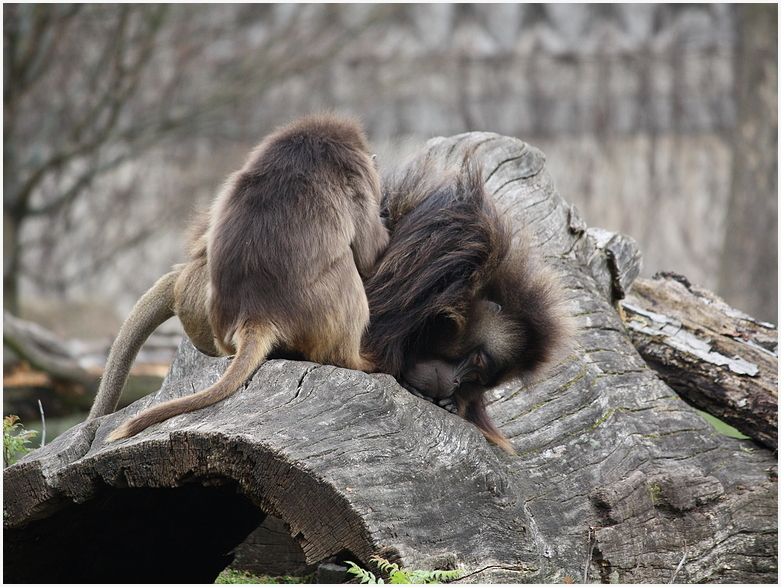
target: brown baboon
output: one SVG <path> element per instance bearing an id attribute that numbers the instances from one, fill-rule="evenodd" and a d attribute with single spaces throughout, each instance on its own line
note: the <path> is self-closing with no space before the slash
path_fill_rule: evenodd
<path id="1" fill-rule="evenodd" d="M 405 387 L 456 411 L 509 453 L 513 451 L 508 441 L 487 416 L 484 397 L 485 390 L 513 377 L 537 374 L 568 347 L 571 335 L 570 321 L 555 274 L 542 263 L 531 246 L 525 240 L 513 241 L 507 222 L 497 211 L 491 198 L 485 194 L 480 171 L 468 161 L 460 171 L 443 171 L 430 163 L 414 164 L 384 183 L 383 210 L 391 236 L 390 243 L 365 285 L 371 313 L 371 323 L 364 341 L 364 350 L 374 357 L 378 370 L 393 374 Z"/>
<path id="2" fill-rule="evenodd" d="M 161 296 L 149 304 L 154 310 L 147 321 L 150 325 L 164 315 L 179 314 L 188 333 L 203 341 L 203 348 L 213 335 L 214 351 L 236 355 L 218 383 L 200 392 L 146 409 L 111 433 L 110 440 L 133 435 L 155 423 L 218 402 L 233 393 L 275 349 L 285 353 L 294 353 L 308 360 L 372 372 L 375 366 L 360 350 L 361 337 L 369 321 L 369 309 L 361 278 L 369 276 L 379 255 L 387 245 L 388 235 L 379 215 L 380 183 L 363 131 L 356 121 L 327 114 L 307 116 L 275 131 L 260 143 L 241 170 L 232 175 L 212 206 L 206 228 L 196 235 L 192 262 L 160 280 L 153 289 Z M 203 306 L 208 317 L 208 330 L 200 314 Z"/>

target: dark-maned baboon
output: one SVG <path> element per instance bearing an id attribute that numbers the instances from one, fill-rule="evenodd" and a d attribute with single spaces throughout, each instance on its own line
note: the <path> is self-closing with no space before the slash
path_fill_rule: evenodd
<path id="1" fill-rule="evenodd" d="M 355 120 L 319 113 L 298 120 L 272 133 L 252 152 L 245 166 L 231 177 L 211 208 L 207 227 L 195 236 L 194 259 L 178 271 L 197 286 L 178 288 L 175 272 L 157 289 L 170 297 L 170 286 L 180 306 L 156 308 L 160 314 L 178 312 L 189 335 L 208 340 L 211 334 L 217 352 L 236 355 L 219 382 L 203 391 L 146 409 L 111 433 L 110 440 L 129 436 L 172 416 L 211 405 L 233 393 L 273 350 L 300 355 L 305 359 L 373 372 L 374 364 L 361 353 L 360 342 L 370 316 L 361 278 L 370 275 L 377 258 L 387 245 L 388 235 L 379 215 L 380 182 L 362 130 Z M 201 309 L 205 304 L 209 328 L 202 320 Z M 208 288 L 205 283 L 204 266 L 208 269 Z"/>
<path id="2" fill-rule="evenodd" d="M 485 390 L 513 377 L 537 374 L 569 346 L 572 329 L 555 273 L 545 266 L 526 240 L 513 241 L 509 227 L 486 193 L 478 167 L 468 161 L 461 170 L 449 171 L 436 168 L 433 164 L 416 162 L 384 182 L 383 209 L 391 235 L 390 244 L 365 284 L 372 320 L 363 347 L 375 359 L 378 370 L 393 374 L 403 385 L 441 403 L 454 405 L 460 415 L 477 426 L 485 436 L 511 453 L 511 445 L 486 415 Z"/>

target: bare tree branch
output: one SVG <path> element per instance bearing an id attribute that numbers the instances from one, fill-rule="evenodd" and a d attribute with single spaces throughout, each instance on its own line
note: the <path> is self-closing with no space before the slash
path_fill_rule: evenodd
<path id="1" fill-rule="evenodd" d="M 65 241 L 72 206 L 86 197 L 112 198 L 111 190 L 94 193 L 97 180 L 175 133 L 186 133 L 210 124 L 217 130 L 223 117 L 258 100 L 277 84 L 327 62 L 375 22 L 382 9 L 369 9 L 362 18 L 332 26 L 341 13 L 332 7 L 312 5 L 231 8 L 203 6 L 196 9 L 165 5 L 80 5 L 76 6 L 8 5 L 4 8 L 5 63 L 4 106 L 4 221 L 7 245 L 4 252 L 4 304 L 12 310 L 16 309 L 20 274 L 40 284 L 63 281 L 64 275 L 45 275 L 44 266 L 30 263 L 42 255 L 21 252 L 22 245 L 43 251 L 52 235 L 61 231 Z M 72 274 L 81 276 L 106 262 L 103 253 L 142 241 L 148 234 L 146 227 L 101 250 L 100 259 L 86 266 L 75 258 L 81 269 Z M 48 218 L 46 235 L 23 228 Z M 256 11 L 246 23 L 238 19 L 243 11 Z"/>

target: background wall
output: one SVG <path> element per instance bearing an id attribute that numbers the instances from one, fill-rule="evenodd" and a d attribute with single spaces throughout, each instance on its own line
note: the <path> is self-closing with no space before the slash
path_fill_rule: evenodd
<path id="1" fill-rule="evenodd" d="M 184 229 L 193 209 L 206 207 L 226 175 L 241 165 L 248 149 L 273 127 L 309 110 L 328 107 L 361 117 L 384 166 L 433 137 L 481 129 L 518 137 L 542 149 L 559 192 L 579 209 L 589 225 L 625 232 L 639 241 L 645 260 L 644 276 L 669 269 L 726 296 L 730 303 L 760 318 L 777 322 L 777 5 L 533 5 L 529 4 L 321 5 L 220 5 L 176 6 L 4 6 L 6 81 L 4 140 L 4 303 L 68 336 L 113 336 L 133 303 L 170 265 L 184 259 Z"/>

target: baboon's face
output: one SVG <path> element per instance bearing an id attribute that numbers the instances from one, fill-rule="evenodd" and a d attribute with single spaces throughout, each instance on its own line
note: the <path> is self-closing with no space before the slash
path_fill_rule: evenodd
<path id="1" fill-rule="evenodd" d="M 478 348 L 469 352 L 460 362 L 448 361 L 441 359 L 430 359 L 411 364 L 402 373 L 404 380 L 425 395 L 437 399 L 449 397 L 459 389 L 491 386 L 495 383 L 498 373 L 496 363 L 490 355 L 482 348 Z"/>

